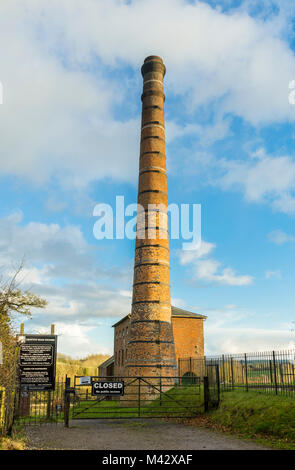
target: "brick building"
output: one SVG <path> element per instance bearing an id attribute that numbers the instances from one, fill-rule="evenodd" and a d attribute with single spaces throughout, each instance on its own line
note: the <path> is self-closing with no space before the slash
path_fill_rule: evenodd
<path id="1" fill-rule="evenodd" d="M 178 308 L 172 306 L 172 325 L 174 340 L 176 358 L 177 364 L 179 358 L 200 358 L 204 356 L 204 333 L 203 322 L 207 317 L 198 313 L 194 313 Z M 123 376 L 128 375 L 125 365 L 128 359 L 128 342 L 130 335 L 130 323 L 131 315 L 129 314 L 113 325 L 114 331 L 114 355 L 99 366 L 99 376 Z"/>

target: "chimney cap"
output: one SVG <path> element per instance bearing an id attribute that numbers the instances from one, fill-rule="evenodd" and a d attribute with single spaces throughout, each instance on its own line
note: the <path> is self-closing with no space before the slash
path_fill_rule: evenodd
<path id="1" fill-rule="evenodd" d="M 164 76 L 166 72 L 166 68 L 161 57 L 156 55 L 152 55 L 145 58 L 144 63 L 141 69 L 142 76 L 143 76 L 147 73 L 152 72 L 158 72 L 162 73 L 164 78 Z"/>
<path id="2" fill-rule="evenodd" d="M 161 61 L 159 62 L 163 63 L 163 59 L 159 56 L 155 55 L 151 55 L 147 57 L 146 57 L 144 61 L 144 63 L 152 61 Z"/>

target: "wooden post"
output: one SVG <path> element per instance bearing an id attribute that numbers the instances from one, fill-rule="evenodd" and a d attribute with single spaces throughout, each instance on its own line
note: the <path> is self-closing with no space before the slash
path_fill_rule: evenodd
<path id="1" fill-rule="evenodd" d="M 54 335 L 55 333 L 55 325 L 53 324 L 51 324 L 51 335 Z"/>
<path id="2" fill-rule="evenodd" d="M 24 323 L 21 323 L 20 328 L 20 335 L 24 335 Z"/>

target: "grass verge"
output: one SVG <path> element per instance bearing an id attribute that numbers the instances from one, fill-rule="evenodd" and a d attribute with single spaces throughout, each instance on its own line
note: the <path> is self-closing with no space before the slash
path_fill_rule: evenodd
<path id="1" fill-rule="evenodd" d="M 219 409 L 210 412 L 205 415 L 188 420 L 187 423 L 206 427 L 214 430 L 246 439 L 253 439 L 257 442 L 275 449 L 284 449 L 295 450 L 295 399 L 291 397 L 278 396 L 256 392 L 233 391 L 224 393 L 222 395 Z"/>
<path id="2" fill-rule="evenodd" d="M 15 426 L 13 431 L 12 436 L 0 436 L 0 450 L 25 450 L 27 447 L 27 439 L 25 435 L 23 430 L 23 426 Z"/>

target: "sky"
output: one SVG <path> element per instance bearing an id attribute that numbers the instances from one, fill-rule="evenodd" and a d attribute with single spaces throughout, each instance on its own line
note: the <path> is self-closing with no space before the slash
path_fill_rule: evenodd
<path id="1" fill-rule="evenodd" d="M 115 205 L 116 195 L 124 196 L 126 204 L 135 203 L 137 196 L 142 80 L 140 68 L 147 55 L 160 55 L 166 65 L 165 88 L 165 108 L 169 204 L 202 204 L 202 244 L 199 250 L 184 251 L 181 240 L 170 241 L 171 291 L 173 305 L 205 315 L 205 354 L 237 353 L 295 347 L 294 321 L 295 249 L 295 107 L 290 101 L 289 83 L 295 79 L 295 5 L 293 0 L 76 0 L 2 0 L 0 10 L 0 79 L 3 90 L 3 102 L 0 106 L 0 273 L 3 280 L 9 278 L 24 258 L 21 286 L 49 300 L 46 309 L 33 311 L 32 319 L 25 320 L 25 333 L 49 332 L 51 322 L 56 325 L 59 351 L 77 357 L 98 353 L 112 353 L 113 333 L 111 325 L 130 312 L 134 256 L 134 240 L 97 240 L 92 232 L 96 219 L 92 211 L 98 202 Z"/>

